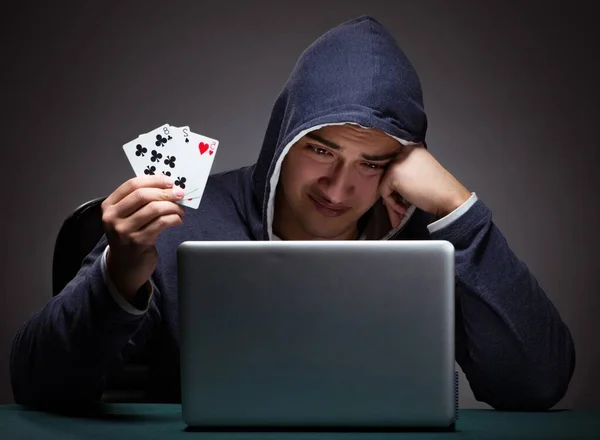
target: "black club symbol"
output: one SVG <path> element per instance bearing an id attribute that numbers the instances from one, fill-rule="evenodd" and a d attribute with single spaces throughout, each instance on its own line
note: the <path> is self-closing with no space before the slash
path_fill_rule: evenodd
<path id="1" fill-rule="evenodd" d="M 167 156 L 167 157 L 164 162 L 164 164 L 170 166 L 168 167 L 173 168 L 175 167 L 175 163 L 176 157 L 174 156 Z"/>
<path id="2" fill-rule="evenodd" d="M 136 146 L 136 150 L 135 155 L 139 157 L 141 156 L 142 158 L 147 152 L 147 148 L 143 147 L 141 144 L 137 144 Z"/>
<path id="3" fill-rule="evenodd" d="M 175 185 L 181 187 L 179 188 L 185 189 L 186 184 L 185 186 L 186 178 L 184 177 L 177 177 L 177 180 L 174 181 Z"/>
<path id="4" fill-rule="evenodd" d="M 167 143 L 167 138 L 161 136 L 163 135 L 158 134 L 156 137 L 155 145 L 158 146 L 163 146 Z"/>
<path id="5" fill-rule="evenodd" d="M 153 162 L 157 162 L 162 158 L 162 154 L 157 152 L 156 150 L 152 150 L 151 155 L 152 153 L 151 160 Z"/>
<path id="6" fill-rule="evenodd" d="M 152 166 L 147 166 L 145 170 L 144 169 L 144 174 L 149 175 L 155 175 L 156 167 Z"/>
<path id="7" fill-rule="evenodd" d="M 162 171 L 162 174 L 167 176 L 171 176 L 171 172 L 169 171 Z"/>

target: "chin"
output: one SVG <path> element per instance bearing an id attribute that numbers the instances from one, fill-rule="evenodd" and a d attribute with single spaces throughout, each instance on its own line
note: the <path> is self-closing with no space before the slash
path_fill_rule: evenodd
<path id="1" fill-rule="evenodd" d="M 301 208 L 296 211 L 303 230 L 309 235 L 318 240 L 333 240 L 345 233 L 355 225 L 358 220 L 356 217 L 356 211 L 352 210 L 338 217 L 328 217 L 323 215 L 316 210 L 311 199 L 307 196 Z"/>
<path id="2" fill-rule="evenodd" d="M 351 228 L 352 224 L 335 222 L 335 225 L 331 221 L 315 219 L 314 218 L 303 223 L 303 229 L 309 234 L 317 239 L 331 240 L 343 234 Z"/>

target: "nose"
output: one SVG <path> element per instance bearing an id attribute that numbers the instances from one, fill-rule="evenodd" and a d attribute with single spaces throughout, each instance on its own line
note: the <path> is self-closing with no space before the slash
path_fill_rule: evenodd
<path id="1" fill-rule="evenodd" d="M 355 186 L 352 176 L 352 171 L 349 166 L 342 164 L 338 164 L 331 168 L 329 173 L 319 179 L 319 186 L 323 194 L 328 198 L 331 203 L 341 203 L 354 192 Z"/>

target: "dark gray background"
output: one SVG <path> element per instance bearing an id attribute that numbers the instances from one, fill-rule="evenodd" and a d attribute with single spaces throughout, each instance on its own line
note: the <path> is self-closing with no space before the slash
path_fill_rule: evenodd
<path id="1" fill-rule="evenodd" d="M 8 370 L 10 343 L 19 325 L 51 298 L 51 266 L 54 241 L 63 219 L 82 201 L 108 194 L 133 174 L 121 147 L 125 142 L 164 123 L 190 126 L 193 131 L 221 140 L 213 173 L 252 163 L 257 156 L 273 103 L 301 51 L 330 27 L 368 12 L 388 27 L 413 62 L 421 78 L 429 120 L 428 145 L 440 162 L 492 209 L 496 223 L 517 255 L 528 265 L 571 329 L 577 347 L 577 366 L 568 394 L 557 407 L 600 407 L 598 291 L 600 279 L 596 255 L 600 247 L 598 196 L 599 132 L 599 35 L 592 2 L 394 1 L 345 1 L 335 2 L 277 2 L 241 7 L 228 2 L 157 2 L 46 2 L 2 11 L 2 123 L 1 143 L 2 215 L 0 338 L 0 403 L 12 402 Z M 475 401 L 462 374 L 460 400 L 461 407 L 488 407 Z"/>

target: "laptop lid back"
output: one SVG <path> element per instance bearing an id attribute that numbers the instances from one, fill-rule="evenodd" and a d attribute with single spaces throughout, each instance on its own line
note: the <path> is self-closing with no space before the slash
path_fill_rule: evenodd
<path id="1" fill-rule="evenodd" d="M 448 241 L 312 241 L 184 242 L 177 249 L 178 267 L 182 401 L 183 419 L 189 426 L 352 427 L 442 427 L 454 424 L 457 404 L 454 348 L 454 248 Z"/>

